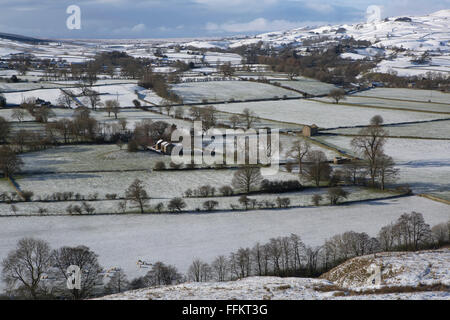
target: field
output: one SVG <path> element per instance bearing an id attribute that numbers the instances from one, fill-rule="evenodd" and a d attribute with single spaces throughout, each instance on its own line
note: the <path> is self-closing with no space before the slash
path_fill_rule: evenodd
<path id="1" fill-rule="evenodd" d="M 20 217 L 2 218 L 2 231 L 0 235 L 0 259 L 4 258 L 8 252 L 14 248 L 17 241 L 25 235 L 46 240 L 54 247 L 68 245 L 72 246 L 84 244 L 99 254 L 100 263 L 107 268 L 115 266 L 121 266 L 130 278 L 144 274 L 147 270 L 137 268 L 136 263 L 138 259 L 154 262 L 159 260 L 176 265 L 182 272 L 186 271 L 194 258 L 198 257 L 208 262 L 218 255 L 227 254 L 241 247 L 252 246 L 258 241 L 265 242 L 271 238 L 294 233 L 300 235 L 305 243 L 312 246 L 322 245 L 323 241 L 335 234 L 351 230 L 367 233 L 374 237 L 381 227 L 395 220 L 402 214 L 413 210 L 423 213 L 426 222 L 432 225 L 447 221 L 450 217 L 448 205 L 417 197 L 409 197 L 391 200 L 373 201 L 361 204 L 335 207 L 301 208 L 282 210 L 269 210 L 238 213 L 234 212 L 210 214 L 160 215 L 96 216 L 90 217 Z"/>
<path id="2" fill-rule="evenodd" d="M 450 104 L 442 104 L 423 102 L 402 101 L 396 100 L 382 99 L 371 97 L 355 96 L 353 95 L 348 97 L 340 103 L 344 104 L 348 104 L 360 106 L 387 108 L 397 109 L 414 110 L 429 112 L 438 112 L 447 113 L 450 118 Z M 321 101 L 330 102 L 330 98 L 322 98 L 317 100 Z"/>
<path id="3" fill-rule="evenodd" d="M 125 196 L 125 190 L 135 179 L 139 179 L 143 181 L 149 195 L 152 198 L 168 199 L 181 196 L 189 188 L 194 189 L 204 185 L 210 185 L 219 188 L 225 185 L 231 185 L 231 181 L 233 176 L 233 170 L 226 170 L 174 171 L 157 171 L 149 172 L 152 167 L 148 166 L 148 171 L 119 172 L 96 172 L 74 173 L 41 174 L 37 175 L 24 176 L 16 180 L 23 190 L 30 190 L 34 191 L 36 196 L 43 196 L 51 194 L 55 192 L 68 192 L 70 191 L 84 195 L 92 194 L 98 192 L 101 199 L 106 195 L 104 194 L 115 193 L 121 196 Z M 275 176 L 266 177 L 269 179 L 280 179 L 284 180 L 291 179 L 296 179 L 296 175 L 281 172 Z"/>
<path id="4" fill-rule="evenodd" d="M 301 94 L 271 85 L 245 81 L 211 81 L 213 82 L 195 83 L 185 83 L 174 85 L 172 89 L 176 94 L 180 95 L 185 103 L 199 103 L 205 99 L 212 103 L 216 101 L 228 101 L 231 99 L 241 100 L 262 99 L 271 99 L 276 96 L 280 98 L 285 95 L 288 97 L 301 97 Z"/>
<path id="5" fill-rule="evenodd" d="M 380 88 L 370 90 L 358 93 L 357 96 L 376 97 L 380 97 L 390 99 L 409 100 L 423 102 L 436 102 L 440 103 L 449 104 L 450 102 L 450 94 L 437 91 L 428 90 L 408 89 L 381 88 Z"/>
<path id="6" fill-rule="evenodd" d="M 398 184 L 408 184 L 415 192 L 422 193 L 448 191 L 450 188 L 450 141 L 446 140 L 401 139 L 390 138 L 387 142 L 384 149 L 386 154 L 393 157 L 397 164 L 397 166 L 400 170 Z M 334 136 L 323 136 L 316 139 L 338 147 L 351 153 L 352 149 L 350 143 L 352 137 Z"/>
<path id="7" fill-rule="evenodd" d="M 75 201 L 70 201 L 49 202 L 39 201 L 15 203 L 16 212 L 11 211 L 11 205 L 6 203 L 0 203 L 0 216 L 38 216 L 43 214 L 39 211 L 45 208 L 45 215 L 69 215 L 66 210 L 70 206 L 80 205 L 80 201 Z M 279 194 L 259 194 L 251 195 L 250 198 L 260 202 L 265 201 L 269 201 L 275 204 L 278 197 L 290 199 L 290 207 L 310 207 L 312 204 L 312 196 L 317 194 L 322 196 L 321 204 L 328 206 L 327 191 L 324 187 L 320 189 L 308 189 L 298 192 L 294 192 Z M 204 210 L 203 205 L 204 201 L 217 201 L 218 203 L 216 210 L 228 211 L 232 210 L 232 205 L 238 208 L 242 209 L 239 200 L 240 196 L 232 196 L 230 197 L 187 198 L 183 199 L 186 203 L 186 211 L 194 212 Z M 381 192 L 359 187 L 348 187 L 344 189 L 350 193 L 347 199 L 341 201 L 342 203 L 371 200 L 394 197 L 398 194 L 389 191 Z M 104 200 L 103 193 L 99 198 L 103 200 L 88 201 L 89 205 L 95 209 L 95 214 L 124 214 L 118 204 L 124 200 L 119 199 L 115 200 Z M 145 205 L 148 210 L 153 209 L 158 203 L 163 203 L 166 211 L 170 199 L 166 198 L 153 198 Z M 140 212 L 136 204 L 128 202 L 125 213 L 136 213 Z M 184 190 L 180 187 L 178 195 L 173 191 L 167 195 L 181 196 Z M 87 180 L 86 187 L 86 191 L 96 191 L 89 188 L 91 180 Z M 120 196 L 124 196 L 124 190 L 118 190 Z M 13 188 L 4 191 L 13 192 Z M 85 193 L 86 199 L 88 199 L 89 194 Z M 60 174 L 59 177 L 68 176 Z"/>
<path id="8" fill-rule="evenodd" d="M 248 108 L 252 111 L 259 117 L 278 121 L 310 125 L 315 124 L 322 128 L 334 128 L 350 126 L 357 126 L 366 125 L 373 116 L 380 115 L 383 117 L 386 124 L 420 121 L 448 118 L 448 116 L 415 112 L 407 112 L 396 110 L 385 110 L 370 108 L 363 108 L 332 104 L 328 104 L 315 101 L 307 100 L 300 100 L 273 101 L 261 102 L 235 103 L 216 105 L 215 107 L 221 111 L 233 113 L 242 113 L 244 109 Z"/>
<path id="9" fill-rule="evenodd" d="M 389 134 L 389 136 L 406 137 L 441 139 L 450 139 L 450 120 L 440 120 L 438 121 L 424 122 L 420 123 L 408 124 L 403 124 L 388 126 L 385 127 Z M 341 128 L 343 129 L 338 129 L 326 131 L 327 133 L 356 135 L 362 129 L 358 128 Z"/>
<path id="10" fill-rule="evenodd" d="M 307 93 L 307 94 L 316 96 L 317 95 L 326 95 L 332 90 L 337 88 L 333 85 L 325 83 L 312 79 L 302 77 L 298 77 L 295 81 L 271 81 L 273 82 L 277 82 L 281 84 L 281 86 L 286 87 L 303 92 Z"/>

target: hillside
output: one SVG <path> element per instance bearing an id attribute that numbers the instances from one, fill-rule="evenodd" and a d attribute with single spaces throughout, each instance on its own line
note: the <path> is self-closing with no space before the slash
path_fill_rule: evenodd
<path id="1" fill-rule="evenodd" d="M 254 277 L 232 282 L 206 283 L 190 283 L 173 286 L 131 291 L 101 298 L 107 300 L 193 300 L 199 299 L 226 300 L 241 299 L 248 300 L 318 300 L 341 299 L 437 299 L 450 300 L 450 273 L 449 269 L 450 249 L 419 252 L 382 253 L 355 258 L 346 262 L 323 275 L 321 279 L 263 277 Z M 367 271 L 372 264 L 381 265 L 382 275 L 382 282 L 381 286 L 367 285 L 367 280 L 370 275 Z"/>

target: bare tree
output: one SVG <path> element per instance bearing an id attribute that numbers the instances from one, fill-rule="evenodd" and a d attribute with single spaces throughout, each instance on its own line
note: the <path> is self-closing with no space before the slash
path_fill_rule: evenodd
<path id="1" fill-rule="evenodd" d="M 188 278 L 193 281 L 196 282 L 206 282 L 210 280 L 211 278 L 211 268 L 208 264 L 204 262 L 199 259 L 195 259 L 191 265 L 188 270 Z"/>
<path id="2" fill-rule="evenodd" d="M 51 258 L 52 264 L 56 270 L 56 277 L 64 280 L 61 289 L 65 291 L 65 282 L 68 278 L 67 269 L 72 265 L 78 266 L 82 272 L 81 277 L 81 289 L 73 289 L 71 293 L 73 299 L 77 300 L 87 298 L 92 295 L 95 288 L 99 283 L 99 279 L 102 268 L 98 261 L 98 255 L 87 247 L 85 246 L 80 246 L 76 247 L 63 247 L 52 251 Z"/>
<path id="3" fill-rule="evenodd" d="M 8 136 L 11 130 L 11 125 L 5 118 L 1 117 L 0 118 L 0 142 L 5 143 Z"/>
<path id="4" fill-rule="evenodd" d="M 105 286 L 105 293 L 108 294 L 115 294 L 120 293 L 129 289 L 130 285 L 126 275 L 123 270 L 119 268 L 113 271 L 108 282 Z"/>
<path id="5" fill-rule="evenodd" d="M 177 270 L 175 266 L 167 265 L 161 262 L 157 262 L 153 264 L 153 265 L 151 270 L 146 274 L 144 278 L 145 278 L 146 286 L 152 286 L 171 285 L 176 284 L 181 282 L 183 277 Z"/>
<path id="6" fill-rule="evenodd" d="M 222 255 L 223 256 L 218 256 L 213 262 L 211 266 L 212 268 L 212 273 L 215 280 L 221 282 L 226 281 L 227 278 L 229 273 L 228 264 L 226 257 Z"/>
<path id="7" fill-rule="evenodd" d="M 0 172 L 7 178 L 14 174 L 15 173 L 20 171 L 21 167 L 23 164 L 23 162 L 11 148 L 5 145 L 0 147 Z"/>
<path id="8" fill-rule="evenodd" d="M 67 108 L 71 108 L 74 102 L 73 98 L 75 95 L 73 92 L 67 89 L 65 89 L 60 95 L 57 100 L 57 103 L 62 106 Z"/>
<path id="9" fill-rule="evenodd" d="M 235 114 L 231 116 L 230 116 L 229 120 L 231 124 L 231 127 L 234 129 L 236 129 L 239 125 L 241 123 L 241 119 L 239 115 Z"/>
<path id="10" fill-rule="evenodd" d="M 142 213 L 144 213 L 144 208 L 149 199 L 149 197 L 145 189 L 144 188 L 142 180 L 136 179 L 129 187 L 126 191 L 126 195 L 127 199 L 133 202 L 138 204 Z"/>
<path id="11" fill-rule="evenodd" d="M 380 122 L 380 116 L 375 116 L 371 121 L 371 123 L 368 127 L 364 128 L 359 131 L 358 136 L 352 139 L 351 144 L 355 151 L 361 155 L 365 160 L 367 164 L 368 170 L 370 177 L 372 186 L 375 186 L 375 182 L 378 171 L 378 167 L 379 159 L 384 156 L 383 150 L 386 140 L 387 132 L 381 127 Z"/>
<path id="12" fill-rule="evenodd" d="M 321 181 L 325 181 L 329 179 L 331 174 L 332 170 L 328 162 L 328 160 L 324 152 L 320 150 L 313 150 L 307 154 L 306 159 L 308 164 L 305 170 L 307 177 L 315 183 L 318 188 Z"/>
<path id="13" fill-rule="evenodd" d="M 15 250 L 11 251 L 2 262 L 2 276 L 8 287 L 12 292 L 22 292 L 27 296 L 31 296 L 32 299 L 37 299 L 45 290 L 43 287 L 42 280 L 43 276 L 47 273 L 50 267 L 50 247 L 48 243 L 42 240 L 27 238 L 20 239 Z"/>
<path id="14" fill-rule="evenodd" d="M 344 198 L 345 199 L 347 198 L 349 194 L 343 189 L 339 187 L 335 187 L 333 188 L 329 188 L 328 191 L 328 195 L 327 195 L 331 205 L 336 205 L 339 201 L 340 200 Z"/>
<path id="15" fill-rule="evenodd" d="M 248 193 L 262 182 L 263 178 L 262 177 L 260 168 L 248 165 L 236 171 L 233 177 L 232 182 L 233 187 L 246 193 Z"/>
<path id="16" fill-rule="evenodd" d="M 395 167 L 395 163 L 392 157 L 390 157 L 384 154 L 383 154 L 378 157 L 377 161 L 378 177 L 379 175 L 380 185 L 381 189 L 384 190 L 385 188 L 385 184 L 387 181 L 391 181 L 395 180 L 398 175 L 399 170 Z"/>
<path id="17" fill-rule="evenodd" d="M 334 100 L 336 104 L 338 104 L 340 100 L 345 100 L 345 91 L 341 89 L 335 89 L 331 91 L 328 96 L 333 100 Z"/>
<path id="18" fill-rule="evenodd" d="M 20 108 L 15 108 L 13 111 L 11 116 L 14 118 L 15 118 L 20 122 L 22 122 L 24 120 L 26 113 L 24 109 Z"/>
<path id="19" fill-rule="evenodd" d="M 310 144 L 308 141 L 302 140 L 299 139 L 294 142 L 289 152 L 289 155 L 296 160 L 299 166 L 299 175 L 303 174 L 303 161 L 305 157 L 306 157 L 310 150 Z"/>
<path id="20" fill-rule="evenodd" d="M 247 108 L 246 107 L 243 111 L 242 116 L 242 121 L 245 125 L 247 130 L 253 127 L 254 124 L 258 122 L 258 119 L 255 113 L 249 109 Z"/>

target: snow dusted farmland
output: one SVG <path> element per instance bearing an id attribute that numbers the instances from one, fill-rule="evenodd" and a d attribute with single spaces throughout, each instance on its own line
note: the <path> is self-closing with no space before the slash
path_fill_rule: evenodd
<path id="1" fill-rule="evenodd" d="M 23 202 L 15 204 L 16 211 L 12 212 L 10 204 L 0 203 L 0 216 L 37 216 L 42 215 L 40 209 L 45 209 L 45 215 L 69 215 L 66 210 L 70 206 L 80 205 L 80 201 L 61 201 L 59 202 Z M 323 198 L 322 204 L 327 205 L 329 203 L 326 197 L 327 193 L 327 189 L 307 189 L 299 192 L 293 192 L 281 194 L 261 194 L 251 195 L 251 198 L 259 202 L 265 201 L 269 201 L 275 204 L 278 197 L 288 197 L 291 201 L 291 206 L 304 207 L 311 206 L 313 195 L 320 194 Z M 239 200 L 240 196 L 233 196 L 229 197 L 188 198 L 183 199 L 187 205 L 185 209 L 187 211 L 196 212 L 204 209 L 202 206 L 205 201 L 216 201 L 219 203 L 216 210 L 230 211 L 232 205 L 240 208 Z M 374 192 L 373 190 L 357 187 L 349 187 L 344 189 L 350 193 L 345 202 L 370 200 L 393 197 L 395 193 L 387 191 L 383 192 L 382 191 Z M 123 200 L 106 200 L 88 201 L 89 205 L 95 209 L 95 214 L 122 214 L 123 212 L 119 207 L 119 203 Z M 163 203 L 166 209 L 170 199 L 168 198 L 154 198 L 149 200 L 147 207 L 148 211 L 152 209 L 159 203 Z M 134 204 L 127 202 L 126 213 L 135 213 L 139 212 L 139 208 Z M 12 189 L 3 191 L 15 191 Z M 4 185 L 5 189 L 9 186 Z"/>
<path id="2" fill-rule="evenodd" d="M 429 138 L 450 139 L 450 120 L 438 120 L 440 121 L 424 122 L 423 123 L 405 124 L 386 126 L 385 129 L 389 131 L 389 136 L 415 137 L 422 138 Z M 337 134 L 345 134 L 356 135 L 362 129 L 358 128 L 343 128 L 327 131 L 326 132 Z"/>
<path id="3" fill-rule="evenodd" d="M 400 170 L 398 184 L 408 184 L 415 192 L 424 193 L 446 191 L 450 190 L 450 140 L 401 139 L 392 138 L 388 139 L 384 149 L 386 154 L 393 157 L 396 162 Z M 352 138 L 340 136 L 329 136 L 317 138 L 345 150 L 352 152 L 350 143 Z"/>
<path id="4" fill-rule="evenodd" d="M 211 170 L 189 171 L 168 171 L 156 171 L 152 172 L 146 171 L 122 172 L 96 172 L 74 173 L 45 174 L 25 176 L 16 180 L 23 190 L 33 190 L 36 196 L 43 196 L 51 194 L 55 192 L 68 192 L 70 191 L 84 195 L 92 194 L 98 192 L 101 199 L 104 198 L 105 194 L 115 193 L 124 197 L 125 191 L 132 182 L 136 179 L 142 180 L 150 197 L 166 199 L 182 196 L 185 191 L 189 188 L 194 189 L 208 184 L 217 188 L 227 185 L 231 185 L 231 181 L 233 177 L 234 170 Z M 279 179 L 284 180 L 297 179 L 294 174 L 280 172 L 275 176 L 266 177 L 269 179 Z"/>
<path id="5" fill-rule="evenodd" d="M 288 100 L 284 101 L 272 101 L 222 104 L 215 106 L 218 110 L 233 113 L 242 113 L 245 108 L 247 108 L 254 112 L 257 116 L 278 121 L 300 124 L 315 124 L 322 128 L 334 128 L 348 126 L 366 125 L 373 116 L 380 115 L 383 117 L 386 124 L 421 121 L 448 118 L 448 115 L 429 114 L 418 112 L 406 112 L 398 110 L 385 110 L 370 108 L 365 108 L 323 103 L 309 100 Z"/>
<path id="6" fill-rule="evenodd" d="M 140 269 L 135 265 L 138 259 L 149 261 L 163 261 L 177 266 L 184 273 L 194 258 L 199 257 L 210 263 L 217 255 L 230 253 L 240 247 L 253 246 L 257 241 L 264 242 L 271 238 L 295 233 L 301 236 L 306 244 L 314 246 L 321 245 L 324 240 L 336 234 L 351 230 L 375 236 L 381 227 L 395 220 L 402 214 L 413 210 L 423 213 L 426 222 L 432 225 L 447 221 L 450 217 L 448 205 L 418 197 L 408 197 L 396 199 L 371 201 L 361 204 L 335 207 L 301 208 L 282 210 L 270 210 L 246 212 L 232 212 L 212 214 L 156 215 L 141 215 L 111 216 L 19 217 L 1 218 L 2 228 L 0 235 L 0 261 L 15 247 L 18 240 L 25 235 L 46 240 L 54 247 L 66 245 L 74 246 L 82 244 L 88 246 L 99 254 L 100 263 L 105 267 L 120 266 L 131 277 L 145 274 L 146 269 Z"/>
<path id="7" fill-rule="evenodd" d="M 8 102 L 8 103 L 20 105 L 24 100 L 31 98 L 39 98 L 43 100 L 51 102 L 54 105 L 58 105 L 57 99 L 63 92 L 59 89 L 39 89 L 41 90 L 36 90 L 21 92 L 5 93 L 4 95 Z"/>
<path id="8" fill-rule="evenodd" d="M 231 99 L 241 100 L 262 99 L 270 99 L 276 96 L 280 98 L 285 95 L 288 97 L 301 97 L 301 94 L 289 90 L 266 84 L 246 81 L 213 81 L 209 82 L 189 83 L 176 84 L 171 88 L 174 92 L 182 97 L 185 103 L 200 103 L 204 99 L 205 99 L 212 103 L 215 101 L 228 101 Z"/>
<path id="9" fill-rule="evenodd" d="M 277 82 L 281 84 L 281 86 L 290 88 L 313 95 L 327 95 L 331 90 L 336 89 L 336 86 L 313 79 L 303 77 L 299 77 L 294 81 L 271 81 L 273 82 Z"/>
<path id="10" fill-rule="evenodd" d="M 408 89 L 386 88 L 377 88 L 370 90 L 361 92 L 357 94 L 357 96 L 378 97 L 386 98 L 390 99 L 409 100 L 417 101 L 422 102 L 429 102 L 429 101 L 447 104 L 450 104 L 450 94 L 437 91 L 428 90 Z"/>
<path id="11" fill-rule="evenodd" d="M 352 104 L 360 106 L 389 108 L 398 109 L 406 109 L 423 111 L 440 112 L 444 112 L 448 113 L 450 118 L 450 100 L 448 105 L 424 102 L 419 102 L 403 101 L 383 99 L 374 98 L 370 97 L 354 96 L 347 96 L 346 100 L 345 100 L 340 103 L 345 104 Z M 330 102 L 330 98 L 322 98 L 317 100 L 321 101 Z"/>

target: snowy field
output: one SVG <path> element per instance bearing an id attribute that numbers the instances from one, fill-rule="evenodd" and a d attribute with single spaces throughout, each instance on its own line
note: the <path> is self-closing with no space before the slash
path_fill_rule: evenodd
<path id="1" fill-rule="evenodd" d="M 55 84 L 47 82 L 37 83 L 30 82 L 12 83 L 6 83 L 0 82 L 0 92 L 6 93 L 13 92 L 28 91 L 32 90 L 47 89 L 53 89 L 61 87 L 65 87 L 61 84 Z"/>
<path id="2" fill-rule="evenodd" d="M 101 300 L 194 300 L 247 300 L 251 301 L 274 300 L 387 300 L 450 300 L 450 294 L 444 291 L 434 292 L 396 293 L 388 294 L 345 296 L 334 295 L 337 291 L 329 291 L 317 290 L 317 288 L 330 286 L 334 284 L 326 280 L 306 278 L 253 277 L 231 282 L 187 283 L 174 286 L 146 289 L 141 289 L 108 296 L 97 299 Z"/>
<path id="3" fill-rule="evenodd" d="M 448 113 L 450 118 L 450 98 L 448 104 L 449 105 L 431 103 L 403 101 L 382 99 L 374 98 L 370 97 L 352 96 L 348 96 L 340 103 L 347 104 L 353 104 L 361 106 L 374 107 L 390 108 L 399 109 L 406 109 L 422 111 L 440 112 L 444 112 Z M 316 100 L 321 101 L 330 102 L 330 98 L 322 98 Z M 407 99 L 408 95 L 403 98 Z"/>
<path id="4" fill-rule="evenodd" d="M 21 92 L 5 93 L 4 95 L 8 103 L 15 104 L 19 105 L 27 99 L 32 98 L 40 99 L 51 102 L 54 105 L 59 105 L 57 100 L 62 93 L 61 89 L 39 89 L 41 90 L 36 90 Z"/>
<path id="5" fill-rule="evenodd" d="M 373 116 L 378 115 L 382 116 L 386 124 L 429 120 L 447 118 L 446 115 L 431 114 L 415 112 L 406 112 L 398 110 L 387 110 L 321 103 L 321 102 L 306 100 L 287 100 L 285 101 L 251 102 L 245 103 L 235 103 L 216 105 L 215 107 L 221 111 L 241 114 L 246 107 L 255 113 L 259 117 L 285 122 L 310 125 L 315 124 L 322 128 L 334 128 L 348 126 L 366 125 Z"/>
<path id="6" fill-rule="evenodd" d="M 435 102 L 447 104 L 450 104 L 450 94 L 437 91 L 430 90 L 408 89 L 386 88 L 378 88 L 370 90 L 361 92 L 355 95 L 357 96 L 378 97 L 390 99 L 409 100 L 423 102 Z"/>
<path id="7" fill-rule="evenodd" d="M 81 145 L 77 146 L 62 146 L 41 151 L 25 153 L 20 156 L 24 163 L 23 172 L 58 172 L 62 173 L 67 172 L 91 172 L 105 170 L 148 170 L 153 168 L 154 164 L 158 161 L 170 162 L 170 157 L 166 157 L 152 152 L 144 152 L 130 153 L 125 150 L 121 150 L 117 145 Z"/>
<path id="8" fill-rule="evenodd" d="M 365 232 L 374 237 L 381 227 L 395 220 L 402 214 L 414 210 L 423 214 L 427 223 L 433 225 L 447 221 L 450 217 L 448 205 L 418 197 L 408 197 L 390 200 L 376 201 L 355 205 L 332 207 L 306 208 L 244 212 L 234 212 L 211 214 L 104 216 L 82 217 L 20 217 L 2 218 L 2 231 L 0 235 L 0 261 L 16 246 L 17 241 L 25 236 L 40 238 L 50 242 L 53 248 L 68 245 L 86 245 L 99 254 L 100 263 L 105 267 L 121 266 L 130 277 L 144 275 L 147 270 L 137 268 L 136 263 L 138 259 L 154 262 L 159 260 L 177 266 L 182 272 L 186 272 L 193 259 L 198 257 L 210 263 L 217 255 L 228 254 L 240 247 L 253 246 L 257 241 L 264 242 L 273 237 L 288 235 L 292 233 L 300 235 L 306 244 L 314 246 L 322 245 L 324 240 L 336 234 L 351 230 L 358 232 Z"/>
<path id="9" fill-rule="evenodd" d="M 277 82 L 281 84 L 281 86 L 290 88 L 301 91 L 301 92 L 305 92 L 311 95 L 324 95 L 328 94 L 332 90 L 337 88 L 334 85 L 321 82 L 316 80 L 302 77 L 298 77 L 295 81 L 272 81 Z"/>
<path id="10" fill-rule="evenodd" d="M 147 171 L 125 172 L 96 172 L 74 173 L 41 174 L 37 175 L 24 176 L 16 180 L 23 190 L 30 190 L 34 192 L 36 196 L 42 196 L 49 195 L 55 192 L 72 192 L 84 195 L 92 194 L 98 192 L 101 199 L 104 198 L 105 194 L 115 193 L 124 197 L 125 191 L 132 182 L 136 179 L 141 179 L 150 197 L 155 198 L 168 199 L 181 196 L 188 188 L 195 189 L 201 186 L 210 185 L 219 188 L 226 185 L 230 185 L 234 174 L 234 170 L 208 170 L 192 171 L 188 170 L 186 171 L 157 171 L 151 172 Z M 289 180 L 296 179 L 296 175 L 288 173 L 280 172 L 274 176 L 268 176 L 267 179 L 272 180 L 276 179 L 283 180 Z M 150 166 L 148 170 L 153 169 Z"/>
<path id="11" fill-rule="evenodd" d="M 15 191 L 13 187 L 11 186 L 10 182 L 3 178 L 0 178 L 0 193 L 7 192 L 13 192 Z"/>
<path id="12" fill-rule="evenodd" d="M 73 206 L 80 205 L 82 201 L 36 202 L 27 202 L 15 203 L 16 212 L 11 211 L 11 205 L 6 203 L 0 203 L 0 216 L 12 216 L 16 215 L 23 216 L 36 216 L 40 215 L 40 209 L 45 209 L 45 215 L 69 215 L 66 211 L 67 207 L 71 205 Z M 269 201 L 275 204 L 278 197 L 291 199 L 290 207 L 308 207 L 312 205 L 312 196 L 318 194 L 323 197 L 321 205 L 328 205 L 327 194 L 327 189 L 307 189 L 300 192 L 294 192 L 279 194 L 271 194 L 251 195 L 250 198 L 260 202 Z M 204 201 L 218 201 L 218 206 L 214 209 L 219 210 L 230 211 L 232 205 L 238 208 L 242 209 L 239 200 L 240 196 L 233 196 L 231 197 L 188 198 L 185 198 L 186 206 L 185 211 L 195 212 L 204 210 L 203 205 Z M 368 189 L 357 187 L 349 187 L 344 189 L 349 193 L 349 197 L 341 202 L 362 201 L 393 197 L 397 194 L 390 192 L 375 192 Z M 88 201 L 89 205 L 95 208 L 95 214 L 123 214 L 123 210 L 119 208 L 119 204 L 122 200 L 118 199 L 116 200 L 106 200 Z M 170 199 L 152 198 L 146 205 L 146 210 L 151 213 L 157 204 L 163 203 L 166 211 Z M 126 213 L 138 213 L 141 211 L 136 204 L 127 202 Z M 15 191 L 11 188 L 7 189 L 8 185 L 3 185 L 6 192 L 10 192 Z M 84 194 L 88 200 L 88 194 Z M 122 191 L 121 196 L 124 196 Z M 0 189 L 2 185 L 0 182 Z"/>
<path id="13" fill-rule="evenodd" d="M 204 99 L 205 99 L 212 103 L 215 101 L 228 101 L 233 98 L 237 100 L 264 99 L 270 99 L 276 96 L 280 98 L 285 95 L 288 97 L 300 97 L 301 94 L 285 89 L 266 84 L 244 81 L 214 81 L 216 82 L 192 83 L 186 83 L 174 85 L 172 89 L 174 92 L 182 97 L 185 103 L 200 103 Z"/>
<path id="14" fill-rule="evenodd" d="M 384 128 L 389 132 L 389 136 L 415 137 L 424 138 L 429 138 L 450 139 L 450 120 L 444 120 L 442 121 L 436 121 L 419 123 L 409 124 L 405 124 L 389 126 Z M 343 128 L 339 129 L 327 131 L 327 133 L 344 134 L 356 135 L 362 129 L 358 128 Z"/>
<path id="15" fill-rule="evenodd" d="M 450 141 L 446 140 L 399 139 L 392 138 L 387 141 L 384 149 L 387 155 L 392 156 L 397 163 L 397 166 L 400 170 L 398 184 L 408 184 L 414 191 L 418 193 L 441 192 L 450 190 Z M 352 148 L 350 144 L 352 138 L 340 136 L 328 136 L 319 138 L 327 143 L 352 152 Z"/>

